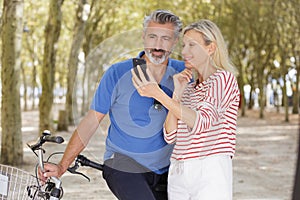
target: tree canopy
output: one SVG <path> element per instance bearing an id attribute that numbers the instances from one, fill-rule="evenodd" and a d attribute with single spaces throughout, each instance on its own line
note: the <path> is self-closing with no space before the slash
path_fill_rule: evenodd
<path id="1" fill-rule="evenodd" d="M 179 16 L 185 25 L 203 18 L 209 19 L 215 22 L 220 28 L 228 45 L 229 55 L 239 71 L 238 80 L 242 98 L 241 105 L 242 116 L 246 114 L 246 110 L 257 106 L 260 110 L 260 118 L 264 117 L 265 107 L 271 104 L 279 108 L 284 106 L 286 114 L 285 120 L 288 122 L 289 106 L 293 105 L 293 113 L 298 113 L 299 103 L 300 17 L 298 13 L 300 6 L 300 2 L 296 0 L 217 0 L 213 1 L 209 0 L 189 1 L 185 0 L 138 2 L 131 0 L 82 0 L 78 1 L 64 0 L 32 0 L 30 1 L 15 1 L 22 3 L 24 12 L 15 14 L 21 16 L 19 22 L 22 30 L 20 44 L 13 44 L 21 47 L 19 57 L 21 74 L 16 73 L 17 79 L 21 81 L 17 86 L 20 91 L 23 109 L 37 109 L 39 102 L 40 120 L 40 129 L 51 128 L 51 106 L 57 99 L 66 104 L 68 123 L 73 123 L 86 112 L 93 92 L 105 69 L 114 62 L 136 55 L 143 47 L 141 39 L 142 24 L 144 16 L 156 9 L 165 9 L 170 10 Z M 5 0 L 0 0 L 1 63 L 2 72 L 1 81 L 3 89 L 6 78 L 11 75 L 6 71 L 2 71 L 7 67 L 7 57 L 4 53 L 8 45 L 5 41 L 6 27 L 6 11 L 13 6 L 13 1 Z M 172 55 L 180 60 L 180 43 Z M 2 102 L 6 93 L 2 91 Z M 9 34 L 15 35 L 15 31 Z M 1 130 L 4 135 L 5 130 Z"/>

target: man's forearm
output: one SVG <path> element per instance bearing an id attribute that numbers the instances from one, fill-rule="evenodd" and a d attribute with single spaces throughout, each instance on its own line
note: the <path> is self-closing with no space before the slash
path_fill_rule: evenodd
<path id="1" fill-rule="evenodd" d="M 59 164 L 62 169 L 63 173 L 64 173 L 75 159 L 78 154 L 85 148 L 85 146 L 81 138 L 78 133 L 77 128 L 70 139 L 65 151 L 62 159 Z"/>
<path id="2" fill-rule="evenodd" d="M 92 110 L 90 110 L 87 114 L 82 120 L 75 131 L 73 133 L 72 137 L 71 137 L 64 153 L 64 155 L 62 159 L 59 164 L 63 171 L 63 173 L 67 170 L 70 165 L 74 160 L 79 153 L 86 147 L 89 141 L 97 129 L 99 125 L 99 124 L 102 120 L 104 117 L 106 115 Z"/>

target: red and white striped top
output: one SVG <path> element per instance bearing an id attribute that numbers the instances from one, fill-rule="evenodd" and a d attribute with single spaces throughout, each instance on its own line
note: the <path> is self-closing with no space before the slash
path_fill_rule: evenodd
<path id="1" fill-rule="evenodd" d="M 238 84 L 234 75 L 229 72 L 218 70 L 206 80 L 195 86 L 195 82 L 188 85 L 183 94 L 181 101 L 182 104 L 196 111 L 196 120 L 194 124 L 194 127 L 190 128 L 183 122 L 179 119 L 177 130 L 168 133 L 164 132 L 164 136 L 167 143 L 176 143 L 172 154 L 171 158 L 178 160 L 183 160 L 203 157 L 216 154 L 224 154 L 233 156 L 235 152 L 237 117 L 239 102 L 239 91 Z"/>

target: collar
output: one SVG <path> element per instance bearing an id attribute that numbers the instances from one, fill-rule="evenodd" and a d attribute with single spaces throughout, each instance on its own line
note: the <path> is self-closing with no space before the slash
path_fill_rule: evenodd
<path id="1" fill-rule="evenodd" d="M 162 82 L 166 80 L 170 77 L 172 78 L 174 74 L 174 72 L 171 66 L 172 66 L 172 59 L 168 58 L 168 61 L 166 70 L 164 75 L 161 81 Z M 138 55 L 137 58 L 141 58 L 145 55 L 145 51 L 141 51 Z"/>

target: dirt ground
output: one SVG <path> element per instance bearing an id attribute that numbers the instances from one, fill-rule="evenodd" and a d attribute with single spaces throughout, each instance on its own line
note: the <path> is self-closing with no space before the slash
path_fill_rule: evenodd
<path id="1" fill-rule="evenodd" d="M 233 160 L 234 179 L 233 184 L 234 193 L 233 200 L 291 200 L 298 146 L 299 124 L 299 115 L 290 115 L 290 123 L 284 122 L 284 115 L 271 110 L 266 113 L 265 119 L 259 120 L 257 111 L 247 111 L 247 117 L 238 117 L 238 127 L 236 155 Z M 73 175 L 66 173 L 62 179 L 64 191 L 64 199 L 90 199 L 113 200 L 115 199 L 107 187 L 99 171 L 82 167 L 81 171 L 91 178 L 90 183 L 82 177 Z M 22 168 L 29 171 L 33 169 L 35 158 L 25 143 L 36 139 L 37 134 L 38 118 L 37 111 L 23 112 L 23 129 L 24 151 L 25 163 Z M 108 119 L 101 126 L 83 153 L 87 157 L 98 162 L 102 162 L 102 158 L 104 146 L 104 140 L 107 128 Z M 65 142 L 60 145 L 55 144 L 45 145 L 46 153 L 49 154 L 55 151 L 63 151 L 74 128 L 70 127 L 68 132 L 58 132 L 54 134 L 64 136 Z M 58 110 L 54 111 L 58 113 Z"/>

